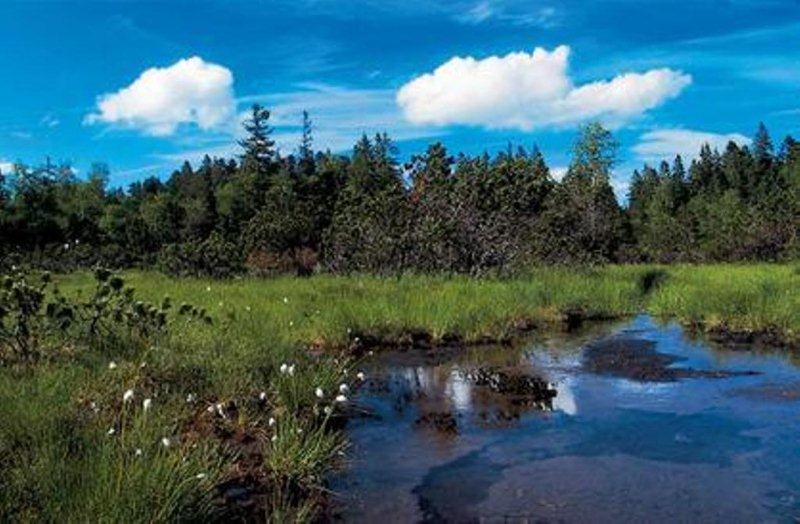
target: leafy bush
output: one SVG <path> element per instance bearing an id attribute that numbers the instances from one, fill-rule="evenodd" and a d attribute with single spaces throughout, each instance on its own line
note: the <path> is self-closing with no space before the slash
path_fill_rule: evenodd
<path id="1" fill-rule="evenodd" d="M 43 273 L 37 278 L 17 268 L 3 278 L 0 294 L 0 361 L 18 361 L 27 362 L 38 359 L 47 348 L 57 345 L 65 346 L 72 342 L 79 342 L 95 347 L 106 347 L 112 343 L 121 342 L 120 346 L 129 349 L 142 348 L 155 342 L 166 330 L 171 302 L 168 297 L 159 305 L 137 300 L 133 288 L 125 287 L 124 280 L 107 269 L 97 268 L 94 273 L 96 284 L 94 292 L 88 300 L 82 301 L 64 296 L 52 281 L 48 272 Z M 183 303 L 176 313 L 182 316 L 207 322 L 211 321 L 205 310 Z"/>
<path id="2" fill-rule="evenodd" d="M 161 251 L 158 264 L 162 270 L 171 275 L 222 278 L 228 278 L 242 272 L 243 268 L 242 259 L 239 248 L 233 243 L 228 241 L 218 233 L 212 233 L 207 239 L 200 241 L 192 241 L 179 244 L 169 244 Z"/>

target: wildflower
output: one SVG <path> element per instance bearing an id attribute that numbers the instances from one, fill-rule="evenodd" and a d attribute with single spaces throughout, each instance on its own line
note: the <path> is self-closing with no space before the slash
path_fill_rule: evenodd
<path id="1" fill-rule="evenodd" d="M 221 300 L 218 304 L 219 307 L 223 307 L 224 305 L 224 304 Z"/>
<path id="2" fill-rule="evenodd" d="M 215 409 L 215 407 L 212 403 L 212 405 L 209 405 L 206 410 L 209 413 L 213 413 Z"/>
<path id="3" fill-rule="evenodd" d="M 365 379 L 365 375 L 363 372 L 359 372 L 357 373 L 357 377 L 360 381 L 364 381 Z"/>
<path id="4" fill-rule="evenodd" d="M 344 395 L 340 394 L 335 398 L 335 402 L 339 403 L 343 403 L 347 402 L 348 398 Z"/>
<path id="5" fill-rule="evenodd" d="M 138 457 L 138 456 L 142 456 L 143 453 L 141 449 L 139 448 L 138 447 L 135 451 L 134 455 Z"/>
<path id="6" fill-rule="evenodd" d="M 196 479 L 201 480 L 206 478 L 206 474 L 204 473 L 198 473 L 195 477 Z"/>
<path id="7" fill-rule="evenodd" d="M 288 297 L 285 296 L 283 299 L 283 302 L 286 304 L 288 304 L 289 300 Z"/>
<path id="8" fill-rule="evenodd" d="M 223 418 L 226 418 L 226 413 L 225 415 L 224 407 L 222 403 L 217 403 L 216 406 L 216 410 L 219 416 Z"/>
<path id="9" fill-rule="evenodd" d="M 339 390 L 341 394 L 347 394 L 349 391 L 349 387 L 347 386 L 348 385 L 343 383 L 339 385 Z"/>
<path id="10" fill-rule="evenodd" d="M 69 250 L 70 246 L 69 243 L 65 243 L 63 247 L 64 247 L 64 250 Z"/>
<path id="11" fill-rule="evenodd" d="M 144 411 L 148 411 L 151 408 L 152 404 L 152 400 L 151 398 L 147 398 L 143 400 L 142 406 Z"/>
<path id="12" fill-rule="evenodd" d="M 288 365 L 285 363 L 284 363 L 280 366 L 280 370 L 279 368 L 281 374 L 285 374 L 288 370 Z"/>
<path id="13" fill-rule="evenodd" d="M 196 397 L 193 393 L 189 393 L 186 398 L 186 402 L 189 403 L 193 403 L 196 401 Z"/>
<path id="14" fill-rule="evenodd" d="M 273 435 L 270 440 L 272 441 L 270 442 L 276 442 L 277 440 L 277 435 Z"/>
<path id="15" fill-rule="evenodd" d="M 331 415 L 333 411 L 331 407 L 330 406 L 326 406 L 324 409 L 324 413 L 327 415 Z"/>
<path id="16" fill-rule="evenodd" d="M 294 374 L 295 369 L 295 365 L 293 364 L 288 367 L 287 371 L 290 376 L 293 376 Z"/>
<path id="17" fill-rule="evenodd" d="M 249 312 L 251 311 L 251 307 L 250 306 L 246 306 L 245 309 L 248 313 Z"/>
<path id="18" fill-rule="evenodd" d="M 142 362 L 139 367 L 141 368 L 139 369 L 144 369 L 147 365 L 147 363 L 146 362 Z"/>
<path id="19" fill-rule="evenodd" d="M 99 411 L 99 407 L 96 402 L 93 401 L 90 403 L 90 407 L 91 409 L 94 413 L 98 413 Z"/>
<path id="20" fill-rule="evenodd" d="M 134 393 L 132 389 L 129 389 L 123 393 L 123 402 L 126 403 L 133 399 Z"/>
<path id="21" fill-rule="evenodd" d="M 113 370 L 117 368 L 117 364 L 114 361 L 110 361 L 112 362 L 109 362 L 108 367 L 109 370 Z"/>
<path id="22" fill-rule="evenodd" d="M 107 431 L 107 435 L 111 436 L 115 434 L 116 431 L 115 428 L 112 427 Z"/>
<path id="23" fill-rule="evenodd" d="M 289 324 L 290 327 L 293 327 L 294 323 L 293 321 L 290 321 Z"/>
<path id="24" fill-rule="evenodd" d="M 166 437 L 163 437 L 161 440 L 161 445 L 162 443 L 163 447 L 168 448 L 170 447 L 171 443 L 170 439 Z"/>
<path id="25" fill-rule="evenodd" d="M 265 401 L 267 397 L 267 395 L 265 391 L 261 391 L 263 392 L 260 392 L 259 397 L 258 397 L 260 401 Z"/>
<path id="26" fill-rule="evenodd" d="M 301 428 L 297 428 L 296 433 L 299 435 L 303 434 L 303 429 Z"/>
<path id="27" fill-rule="evenodd" d="M 271 417 L 270 417 L 268 421 L 268 426 L 271 427 L 275 426 L 276 422 L 275 418 Z"/>
<path id="28" fill-rule="evenodd" d="M 316 397 L 322 399 L 324 396 L 324 391 L 320 387 L 316 388 L 315 393 Z"/>
<path id="29" fill-rule="evenodd" d="M 209 292 L 211 291 L 211 287 L 210 285 L 206 287 L 206 291 Z"/>

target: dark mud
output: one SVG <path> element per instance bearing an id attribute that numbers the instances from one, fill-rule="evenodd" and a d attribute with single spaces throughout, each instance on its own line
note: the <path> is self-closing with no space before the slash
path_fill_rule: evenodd
<path id="1" fill-rule="evenodd" d="M 672 382 L 680 379 L 695 378 L 719 379 L 759 374 L 754 371 L 704 370 L 683 367 L 673 367 L 673 365 L 687 360 L 683 357 L 657 352 L 655 343 L 649 340 L 623 335 L 606 338 L 588 345 L 583 352 L 583 367 L 586 371 L 597 374 L 630 379 L 645 382 Z"/>
<path id="2" fill-rule="evenodd" d="M 417 418 L 414 423 L 416 427 L 421 428 L 431 429 L 437 432 L 447 435 L 457 435 L 459 431 L 456 417 L 453 413 L 447 412 L 434 412 L 430 413 L 424 413 Z"/>

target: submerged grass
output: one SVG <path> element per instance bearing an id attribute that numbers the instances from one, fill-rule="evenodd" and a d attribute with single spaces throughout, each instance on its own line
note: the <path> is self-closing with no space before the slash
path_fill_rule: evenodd
<path id="1" fill-rule="evenodd" d="M 128 272 L 125 279 L 144 298 L 157 301 L 168 295 L 176 305 L 185 301 L 208 309 L 215 324 L 175 324 L 167 341 L 135 354 L 112 345 L 101 349 L 74 348 L 75 358 L 50 360 L 27 369 L 0 368 L 0 514 L 4 520 L 155 521 L 225 518 L 226 507 L 218 486 L 231 481 L 241 452 L 264 488 L 266 501 L 258 517 L 264 520 L 310 520 L 319 511 L 324 495 L 324 478 L 347 447 L 335 421 L 344 403 L 334 397 L 358 386 L 358 365 L 344 353 L 355 335 L 362 334 L 389 340 L 408 332 L 428 332 L 435 342 L 453 337 L 468 342 L 509 337 L 521 326 L 535 325 L 544 328 L 574 313 L 587 318 L 613 318 L 645 311 L 707 328 L 746 331 L 771 330 L 796 343 L 800 326 L 800 270 L 787 265 L 616 266 L 588 269 L 541 268 L 512 279 L 473 279 L 457 276 L 407 276 L 400 278 L 314 276 L 306 279 L 230 280 L 173 279 L 157 273 Z M 59 277 L 63 294 L 85 294 L 92 286 L 88 272 Z M 135 398 L 124 404 L 121 395 L 130 388 Z M 151 406 L 146 412 L 141 401 L 151 397 Z M 248 449 L 228 445 L 250 441 Z"/>

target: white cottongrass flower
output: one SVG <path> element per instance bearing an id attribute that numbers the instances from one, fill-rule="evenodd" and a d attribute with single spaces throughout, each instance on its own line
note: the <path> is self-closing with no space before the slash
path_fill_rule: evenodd
<path id="1" fill-rule="evenodd" d="M 206 287 L 206 291 L 209 292 L 211 291 L 211 287 L 210 285 Z"/>
<path id="2" fill-rule="evenodd" d="M 280 366 L 279 370 L 281 374 L 283 374 L 287 373 L 288 369 L 289 366 L 285 363 L 284 363 Z"/>
<path id="3" fill-rule="evenodd" d="M 223 307 L 224 306 L 224 302 L 220 301 L 218 304 L 219 307 Z"/>
<path id="4" fill-rule="evenodd" d="M 142 456 L 143 453 L 141 449 L 139 448 L 137 448 L 134 453 L 134 455 L 138 457 L 138 456 Z"/>
<path id="5" fill-rule="evenodd" d="M 109 362 L 108 367 L 109 370 L 113 370 L 117 368 L 117 364 L 114 361 L 110 361 L 112 362 Z"/>
<path id="6" fill-rule="evenodd" d="M 206 473 L 198 473 L 195 477 L 196 479 L 201 480 L 206 478 Z"/>
<path id="7" fill-rule="evenodd" d="M 295 371 L 295 365 L 293 364 L 288 367 L 287 372 L 290 376 L 293 376 Z"/>
<path id="8" fill-rule="evenodd" d="M 164 437 L 161 439 L 161 443 L 163 447 L 168 448 L 170 447 L 171 443 L 170 439 L 166 437 Z"/>
<path id="9" fill-rule="evenodd" d="M 261 391 L 258 398 L 262 401 L 265 401 L 267 397 L 267 393 L 265 391 Z"/>
<path id="10" fill-rule="evenodd" d="M 289 323 L 289 327 L 293 327 L 294 323 L 295 322 L 291 321 Z"/>
<path id="11" fill-rule="evenodd" d="M 357 378 L 361 381 L 363 381 L 365 380 L 365 376 L 364 372 L 358 372 L 357 374 Z"/>
<path id="12" fill-rule="evenodd" d="M 276 420 L 274 417 L 270 417 L 268 421 L 268 426 L 271 427 L 275 426 L 276 422 Z"/>
<path id="13" fill-rule="evenodd" d="M 123 393 L 123 402 L 126 403 L 132 400 L 134 396 L 134 391 L 131 389 L 129 389 Z"/>
<path id="14" fill-rule="evenodd" d="M 107 431 L 107 435 L 111 436 L 115 434 L 116 432 L 115 428 L 112 427 Z"/>
<path id="15" fill-rule="evenodd" d="M 277 435 L 273 435 L 270 440 L 272 441 L 270 442 L 276 442 L 277 440 Z"/>
<path id="16" fill-rule="evenodd" d="M 303 429 L 301 428 L 297 428 L 296 433 L 299 435 L 303 434 Z"/>
<path id="17" fill-rule="evenodd" d="M 219 416 L 226 419 L 226 415 L 224 409 L 224 405 L 221 403 L 217 403 L 216 406 L 216 410 Z"/>
<path id="18" fill-rule="evenodd" d="M 186 402 L 189 403 L 193 403 L 196 401 L 196 397 L 193 393 L 189 393 L 186 398 Z"/>
<path id="19" fill-rule="evenodd" d="M 321 387 L 317 387 L 315 390 L 315 393 L 316 397 L 321 399 L 324 398 L 324 392 Z"/>
<path id="20" fill-rule="evenodd" d="M 288 304 L 289 300 L 288 297 L 284 296 L 283 298 L 283 302 L 286 304 Z"/>
<path id="21" fill-rule="evenodd" d="M 151 398 L 147 398 L 143 400 L 142 406 L 144 411 L 149 411 L 152 406 L 152 400 Z"/>
<path id="22" fill-rule="evenodd" d="M 96 402 L 92 401 L 90 404 L 90 406 L 91 410 L 95 413 L 99 412 L 99 408 Z"/>
<path id="23" fill-rule="evenodd" d="M 349 388 L 347 384 L 343 383 L 339 385 L 339 392 L 346 395 L 349 392 Z"/>
<path id="24" fill-rule="evenodd" d="M 335 399 L 336 402 L 339 403 L 343 403 L 347 402 L 348 398 L 344 395 L 340 394 Z"/>
<path id="25" fill-rule="evenodd" d="M 332 413 L 333 411 L 331 407 L 330 406 L 326 406 L 324 409 L 324 413 L 327 415 L 333 414 Z"/>
<path id="26" fill-rule="evenodd" d="M 206 410 L 209 413 L 214 413 L 215 409 L 215 407 L 212 403 L 212 405 L 209 405 Z"/>
<path id="27" fill-rule="evenodd" d="M 250 307 L 249 305 L 245 307 L 245 310 L 248 312 L 252 311 L 251 310 L 251 305 Z"/>

